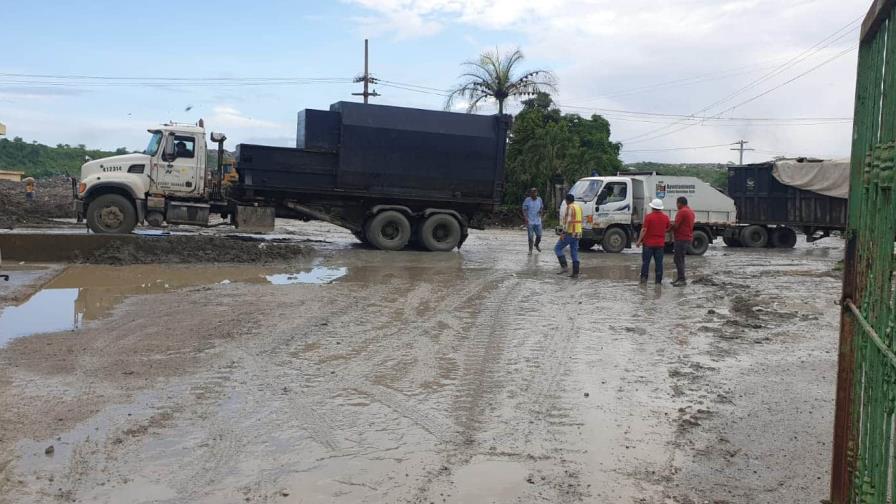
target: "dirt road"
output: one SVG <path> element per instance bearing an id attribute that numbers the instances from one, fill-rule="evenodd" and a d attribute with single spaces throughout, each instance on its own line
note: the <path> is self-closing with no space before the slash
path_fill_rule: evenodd
<path id="1" fill-rule="evenodd" d="M 171 266 L 132 274 L 142 279 L 123 291 L 124 279 L 101 285 L 110 267 L 72 266 L 41 292 L 74 288 L 83 305 L 77 330 L 15 338 L 0 348 L 0 502 L 293 502 L 812 503 L 826 497 L 836 358 L 839 241 L 830 240 L 785 251 L 714 248 L 704 257 L 690 259 L 693 283 L 684 289 L 637 285 L 638 255 L 585 253 L 580 281 L 557 276 L 551 251 L 527 257 L 524 234 L 511 231 L 476 232 L 459 253 L 384 252 L 359 248 L 347 233 L 313 224 L 302 224 L 303 234 L 324 241 L 296 272 L 260 271 L 254 267 Z M 115 296 L 101 314 L 86 312 L 101 292 Z"/>

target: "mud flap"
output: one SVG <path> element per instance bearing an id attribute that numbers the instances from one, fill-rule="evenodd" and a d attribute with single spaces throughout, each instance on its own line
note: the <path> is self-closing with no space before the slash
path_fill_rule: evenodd
<path id="1" fill-rule="evenodd" d="M 237 205 L 233 218 L 234 225 L 239 230 L 243 232 L 258 233 L 266 233 L 274 230 L 275 211 L 275 207 L 259 207 L 244 205 Z"/>

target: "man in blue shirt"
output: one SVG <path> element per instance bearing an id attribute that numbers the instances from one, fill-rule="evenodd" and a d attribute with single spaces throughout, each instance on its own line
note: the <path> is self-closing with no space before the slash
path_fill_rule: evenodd
<path id="1" fill-rule="evenodd" d="M 533 187 L 529 192 L 529 197 L 525 199 L 522 205 L 522 214 L 526 224 L 528 236 L 529 249 L 529 253 L 532 253 L 533 247 L 540 252 L 540 242 L 542 238 L 542 218 L 544 211 L 543 201 L 538 195 L 537 189 Z"/>

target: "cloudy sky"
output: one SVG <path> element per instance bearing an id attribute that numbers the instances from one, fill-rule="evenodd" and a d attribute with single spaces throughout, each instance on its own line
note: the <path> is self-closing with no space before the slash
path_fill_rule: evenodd
<path id="1" fill-rule="evenodd" d="M 165 7 L 133 2 L 99 1 L 50 7 L 40 2 L 7 2 L 4 8 L 4 50 L 0 52 L 0 122 L 6 123 L 9 135 L 48 144 L 67 143 L 106 148 L 143 148 L 150 125 L 169 120 L 194 122 L 201 117 L 211 129 L 224 131 L 232 141 L 293 145 L 297 110 L 326 107 L 334 101 L 354 99 L 361 86 L 350 81 L 363 70 L 363 38 L 371 38 L 371 71 L 378 79 L 376 103 L 440 109 L 444 102 L 443 90 L 454 84 L 463 62 L 490 48 L 521 48 L 527 57 L 523 68 L 548 68 L 558 76 L 557 102 L 567 113 L 603 113 L 611 122 L 614 140 L 623 142 L 625 161 L 724 162 L 738 158 L 728 144 L 744 138 L 757 150 L 747 153 L 745 161 L 759 161 L 777 155 L 835 157 L 848 155 L 859 24 L 871 0 L 491 0 L 351 0 L 320 2 L 218 0 Z M 495 113 L 487 105 L 477 113 Z"/>

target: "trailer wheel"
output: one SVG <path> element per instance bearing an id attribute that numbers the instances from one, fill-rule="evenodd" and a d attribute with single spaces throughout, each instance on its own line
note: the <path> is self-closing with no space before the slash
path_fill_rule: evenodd
<path id="1" fill-rule="evenodd" d="M 742 230 L 740 240 L 744 246 L 754 248 L 762 248 L 766 246 L 768 242 L 768 232 L 765 227 L 757 225 L 750 225 Z"/>
<path id="2" fill-rule="evenodd" d="M 87 212 L 87 224 L 92 231 L 99 234 L 126 234 L 131 232 L 136 225 L 137 216 L 135 206 L 126 198 L 118 194 L 104 194 L 96 198 L 89 204 Z"/>
<path id="3" fill-rule="evenodd" d="M 446 214 L 433 214 L 424 222 L 420 229 L 420 239 L 424 247 L 431 251 L 449 251 L 457 247 L 460 242 L 461 236 L 461 226 L 455 218 Z"/>
<path id="4" fill-rule="evenodd" d="M 626 247 L 627 239 L 625 232 L 619 228 L 612 228 L 607 230 L 604 234 L 601 246 L 604 251 L 608 253 L 620 253 Z"/>
<path id="5" fill-rule="evenodd" d="M 726 236 L 722 238 L 725 245 L 729 247 L 743 247 L 743 245 L 740 240 L 732 237 L 728 237 Z"/>
<path id="6" fill-rule="evenodd" d="M 710 244 L 710 240 L 709 236 L 705 231 L 699 230 L 694 230 L 692 240 L 687 249 L 687 255 L 704 255 L 708 249 Z"/>
<path id="7" fill-rule="evenodd" d="M 368 222 L 365 235 L 370 243 L 377 248 L 384 250 L 400 250 L 405 247 L 409 240 L 411 235 L 411 227 L 407 218 L 402 214 L 396 211 L 388 210 L 380 213 L 375 216 Z"/>
<path id="8" fill-rule="evenodd" d="M 782 227 L 774 230 L 771 234 L 771 245 L 775 248 L 792 248 L 796 245 L 797 239 L 796 231 L 788 227 Z"/>

